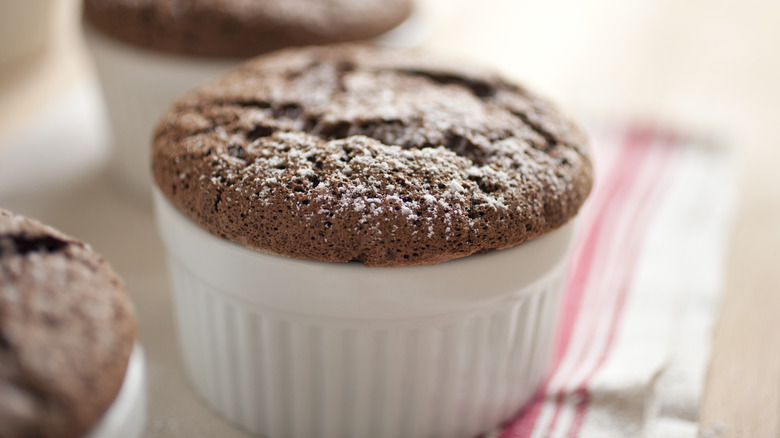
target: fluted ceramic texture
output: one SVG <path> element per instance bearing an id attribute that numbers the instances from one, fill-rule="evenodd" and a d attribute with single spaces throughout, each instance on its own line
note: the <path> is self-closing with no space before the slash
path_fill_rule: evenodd
<path id="1" fill-rule="evenodd" d="M 561 268 L 514 295 L 480 305 L 472 311 L 426 319 L 391 321 L 328 319 L 279 312 L 237 299 L 204 281 L 171 256 L 169 263 L 175 292 L 179 332 L 188 375 L 205 401 L 231 422 L 255 434 L 273 438 L 286 437 L 360 438 L 423 437 L 471 438 L 494 427 L 515 414 L 532 395 L 545 375 L 551 353 L 562 278 Z"/>

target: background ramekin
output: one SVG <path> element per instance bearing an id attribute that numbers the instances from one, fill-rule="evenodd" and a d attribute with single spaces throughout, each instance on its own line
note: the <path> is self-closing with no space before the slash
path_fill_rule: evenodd
<path id="1" fill-rule="evenodd" d="M 48 39 L 52 25 L 52 0 L 1 0 L 0 5 L 0 65 L 43 49 Z"/>
<path id="2" fill-rule="evenodd" d="M 84 39 L 91 53 L 103 93 L 114 142 L 112 150 L 112 176 L 123 191 L 139 199 L 146 200 L 150 198 L 151 183 L 149 159 L 150 154 L 149 147 L 155 127 L 160 118 L 173 102 L 191 89 L 218 76 L 239 65 L 243 60 L 200 57 L 178 55 L 141 48 L 118 41 L 95 30 L 88 23 L 84 23 Z M 418 44 L 430 30 L 430 21 L 422 8 L 416 8 L 412 16 L 396 28 L 375 40 L 376 44 L 394 47 L 410 47 Z"/>
<path id="3" fill-rule="evenodd" d="M 86 438 L 139 438 L 143 433 L 146 417 L 147 392 L 144 354 L 140 345 L 136 344 L 130 358 L 124 381 L 119 393 L 110 407 Z"/>
<path id="4" fill-rule="evenodd" d="M 514 248 L 472 256 L 432 266 L 368 268 L 358 264 L 327 263 L 287 258 L 258 252 L 214 236 L 198 227 L 155 190 L 154 201 L 159 229 L 167 250 L 182 350 L 189 378 L 205 401 L 228 420 L 253 433 L 269 437 L 472 437 L 514 416 L 531 397 L 547 372 L 553 345 L 565 261 L 573 235 L 572 224 Z"/>
<path id="5" fill-rule="evenodd" d="M 141 199 L 149 201 L 151 186 L 149 148 L 155 127 L 162 115 L 176 99 L 191 89 L 223 73 L 239 64 L 240 60 L 230 60 L 181 56 L 144 49 L 117 41 L 98 32 L 85 23 L 83 27 L 85 41 L 91 53 L 102 90 L 113 137 L 112 160 L 112 176 L 124 192 Z"/>

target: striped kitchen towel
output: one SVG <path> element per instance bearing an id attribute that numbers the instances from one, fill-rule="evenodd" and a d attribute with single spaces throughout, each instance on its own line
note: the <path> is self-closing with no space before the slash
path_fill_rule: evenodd
<path id="1" fill-rule="evenodd" d="M 722 282 L 724 261 L 730 234 L 735 188 L 732 155 L 716 143 L 666 130 L 634 126 L 624 129 L 593 130 L 592 141 L 596 158 L 597 178 L 595 189 L 581 215 L 579 235 L 569 268 L 552 373 L 532 403 L 517 418 L 491 436 L 503 438 L 650 437 L 695 438 L 700 397 L 709 356 L 709 344 Z"/>

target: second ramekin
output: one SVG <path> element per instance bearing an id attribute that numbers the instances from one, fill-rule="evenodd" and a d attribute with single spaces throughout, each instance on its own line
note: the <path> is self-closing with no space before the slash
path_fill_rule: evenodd
<path id="1" fill-rule="evenodd" d="M 151 196 L 150 160 L 148 147 L 156 125 L 162 115 L 176 99 L 191 89 L 219 75 L 240 64 L 240 60 L 188 57 L 138 48 L 112 39 L 101 34 L 84 23 L 84 33 L 85 41 L 91 53 L 102 90 L 113 137 L 112 160 L 113 176 L 121 188 L 128 193 L 141 199 L 148 200 Z"/>
<path id="2" fill-rule="evenodd" d="M 287 258 L 255 251 L 214 236 L 198 227 L 155 190 L 154 198 L 158 227 L 167 249 L 181 345 L 187 371 L 196 390 L 211 407 L 243 429 L 267 437 L 473 437 L 514 416 L 531 397 L 547 372 L 553 345 L 565 261 L 573 235 L 572 224 L 514 248 L 472 256 L 432 266 L 368 268 L 358 264 L 328 263 Z"/>
<path id="3" fill-rule="evenodd" d="M 113 137 L 112 160 L 112 176 L 125 192 L 137 198 L 149 201 L 151 190 L 150 163 L 148 147 L 156 125 L 162 115 L 174 101 L 191 89 L 230 70 L 245 61 L 241 59 L 210 58 L 170 54 L 133 46 L 108 37 L 84 23 L 84 39 L 91 53 L 102 90 Z M 398 27 L 375 40 L 376 44 L 394 47 L 410 47 L 419 43 L 429 29 L 429 21 L 419 6 L 408 20 Z"/>
<path id="4" fill-rule="evenodd" d="M 100 420 L 85 438 L 140 438 L 144 429 L 146 418 L 147 392 L 145 363 L 143 349 L 136 344 L 130 358 L 122 386 L 115 400 Z"/>

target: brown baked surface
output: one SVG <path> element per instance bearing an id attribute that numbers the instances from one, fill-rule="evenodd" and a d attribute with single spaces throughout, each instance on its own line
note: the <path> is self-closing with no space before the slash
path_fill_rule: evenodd
<path id="1" fill-rule="evenodd" d="M 124 378 L 135 336 L 135 321 L 125 288 L 107 263 L 87 246 L 37 222 L 22 218 L 0 209 L 0 438 L 81 438 L 94 426 L 117 395 Z"/>
<path id="2" fill-rule="evenodd" d="M 84 0 L 84 14 L 86 21 L 99 31 L 121 41 L 150 49 L 181 54 L 216 57 L 248 57 L 285 47 L 356 41 L 376 37 L 396 27 L 410 15 L 412 8 L 411 0 L 141 0 Z"/>
<path id="3" fill-rule="evenodd" d="M 158 127 L 153 146 L 153 175 L 160 190 L 174 205 L 211 233 L 249 246 L 287 256 L 326 261 L 359 261 L 368 266 L 431 264 L 490 250 L 511 247 L 560 227 L 577 213 L 592 187 L 592 168 L 584 134 L 546 101 L 488 71 L 431 60 L 428 55 L 346 46 L 330 48 L 291 49 L 253 60 L 215 82 L 186 95 L 169 110 Z"/>

